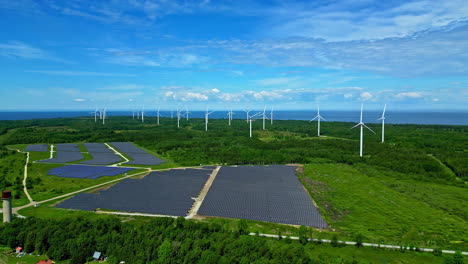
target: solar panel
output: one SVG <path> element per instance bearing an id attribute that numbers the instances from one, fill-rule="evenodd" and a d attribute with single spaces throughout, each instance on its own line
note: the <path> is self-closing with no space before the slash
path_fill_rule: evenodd
<path id="1" fill-rule="evenodd" d="M 44 152 L 48 151 L 48 145 L 46 144 L 36 144 L 34 145 L 28 145 L 25 149 L 25 151 L 30 152 Z"/>
<path id="2" fill-rule="evenodd" d="M 96 179 L 100 177 L 107 176 L 113 176 L 121 174 L 133 170 L 133 168 L 118 167 L 100 166 L 76 165 L 69 165 L 61 167 L 55 168 L 48 171 L 47 175 L 55 175 L 60 177 L 73 178 L 81 178 Z"/>
<path id="3" fill-rule="evenodd" d="M 85 210 L 94 210 L 98 208 L 121 211 L 178 216 L 186 216 L 195 201 L 191 197 L 197 197 L 207 180 L 212 171 L 209 170 L 186 169 L 184 170 L 171 170 L 167 171 L 153 172 L 141 179 L 126 179 L 118 183 L 106 190 L 102 190 L 97 194 L 89 194 L 87 193 L 79 194 L 57 205 L 57 207 L 63 208 Z"/>
<path id="4" fill-rule="evenodd" d="M 254 220 L 287 224 L 312 226 L 323 228 L 327 227 L 326 223 L 322 218 L 318 210 L 313 204 L 310 197 L 301 184 L 295 175 L 295 167 L 282 165 L 272 165 L 268 166 L 254 166 L 222 167 L 219 172 L 208 193 L 198 213 L 202 215 L 247 219 Z"/>
<path id="5" fill-rule="evenodd" d="M 157 165 L 163 163 L 164 163 L 164 161 L 156 157 L 137 147 L 131 143 L 129 142 L 111 142 L 110 144 L 116 148 L 121 152 L 122 152 L 132 160 L 124 164 L 146 165 Z"/>
<path id="6" fill-rule="evenodd" d="M 81 160 L 84 158 L 82 154 L 79 152 L 71 152 L 61 151 L 57 151 L 56 153 L 56 157 L 52 158 L 53 159 L 41 160 L 37 162 L 42 162 L 61 163 L 66 163 Z"/>

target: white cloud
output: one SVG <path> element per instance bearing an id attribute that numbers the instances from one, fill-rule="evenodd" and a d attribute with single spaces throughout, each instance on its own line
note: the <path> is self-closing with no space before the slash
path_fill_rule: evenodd
<path id="1" fill-rule="evenodd" d="M 361 100 L 365 101 L 369 100 L 374 96 L 371 93 L 367 92 L 362 92 L 360 95 Z"/>
<path id="2" fill-rule="evenodd" d="M 380 39 L 407 36 L 419 31 L 429 30 L 446 26 L 452 26 L 455 21 L 466 20 L 468 11 L 468 2 L 461 0 L 455 0 L 439 2 L 428 0 L 423 0 L 396 2 L 386 2 L 384 7 L 379 1 L 350 1 L 342 0 L 317 5 L 310 3 L 290 3 L 269 10 L 271 22 L 267 24 L 268 28 L 262 29 L 272 35 L 284 37 L 289 36 L 296 36 L 326 39 L 328 41 L 339 41 L 371 39 Z"/>
<path id="3" fill-rule="evenodd" d="M 219 89 L 213 88 L 215 89 L 211 89 L 211 92 L 215 93 L 219 93 L 221 91 Z"/>
<path id="4" fill-rule="evenodd" d="M 87 100 L 80 98 L 75 98 L 77 99 L 73 99 L 73 101 L 78 102 L 83 102 Z"/>
<path id="5" fill-rule="evenodd" d="M 404 93 L 399 93 L 394 96 L 397 98 L 403 99 L 406 98 L 419 98 L 423 97 L 423 93 L 421 92 L 402 92 Z"/>
<path id="6" fill-rule="evenodd" d="M 15 42 L 4 43 L 0 43 L 0 56 L 12 58 L 31 59 L 39 59 L 56 61 L 65 62 L 65 61 L 57 58 L 51 55 L 45 51 L 39 48 L 28 45 L 24 43 L 15 41 Z"/>

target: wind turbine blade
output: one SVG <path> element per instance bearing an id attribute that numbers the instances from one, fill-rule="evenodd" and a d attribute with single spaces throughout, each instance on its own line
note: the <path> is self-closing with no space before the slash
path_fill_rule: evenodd
<path id="1" fill-rule="evenodd" d="M 362 124 L 360 123 L 357 124 L 351 128 L 349 129 L 352 129 L 357 127 Z"/>
<path id="2" fill-rule="evenodd" d="M 317 116 L 315 117 L 308 122 L 311 122 L 317 119 L 319 117 Z"/>
<path id="3" fill-rule="evenodd" d="M 386 109 L 386 105 L 385 103 L 382 115 L 382 118 L 384 118 L 385 113 Z"/>
<path id="4" fill-rule="evenodd" d="M 326 121 L 328 121 L 326 119 L 320 116 L 320 119 Z"/>
<path id="5" fill-rule="evenodd" d="M 362 123 L 362 119 L 363 109 L 363 104 L 361 104 L 361 108 L 360 117 L 360 123 Z"/>
<path id="6" fill-rule="evenodd" d="M 373 133 L 376 134 L 373 130 L 366 125 L 365 124 L 361 124 L 368 129 Z"/>

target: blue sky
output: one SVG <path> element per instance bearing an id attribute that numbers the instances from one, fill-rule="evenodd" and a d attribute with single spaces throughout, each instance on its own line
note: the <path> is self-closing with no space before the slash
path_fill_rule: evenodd
<path id="1" fill-rule="evenodd" d="M 266 105 L 281 109 L 315 109 L 318 103 L 323 110 L 358 109 L 363 102 L 367 109 L 381 109 L 385 102 L 390 110 L 468 110 L 468 4 L 467 0 L 375 1 L 370 0 L 302 1 L 194 1 L 116 0 L 110 1 L 0 0 L 0 62 L 3 70 L 0 76 L 1 110 L 82 110 L 104 107 L 111 109 L 160 108 L 221 109 L 259 109 Z"/>

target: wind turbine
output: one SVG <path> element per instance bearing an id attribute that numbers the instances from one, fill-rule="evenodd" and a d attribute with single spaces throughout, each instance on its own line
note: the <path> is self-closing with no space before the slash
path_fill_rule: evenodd
<path id="1" fill-rule="evenodd" d="M 144 122 L 144 105 L 142 108 L 141 114 L 142 122 Z"/>
<path id="2" fill-rule="evenodd" d="M 308 122 L 311 122 L 315 120 L 316 118 L 318 122 L 318 129 L 317 136 L 320 137 L 320 120 L 322 120 L 326 121 L 320 114 L 319 105 L 317 108 L 317 116 L 313 118 L 313 119 Z"/>
<path id="3" fill-rule="evenodd" d="M 254 120 L 253 118 L 258 116 L 262 114 L 262 112 L 259 112 L 251 116 L 248 116 L 249 128 L 249 136 L 252 137 L 252 123 Z"/>
<path id="4" fill-rule="evenodd" d="M 102 112 L 102 116 L 103 126 L 105 124 L 106 112 L 106 108 L 104 108 L 104 110 Z"/>
<path id="5" fill-rule="evenodd" d="M 246 122 L 249 122 L 249 112 L 250 114 L 251 110 L 244 110 L 245 113 L 246 111 Z"/>
<path id="6" fill-rule="evenodd" d="M 262 114 L 263 124 L 263 130 L 265 130 L 265 120 L 268 119 L 266 115 L 266 106 L 264 106 L 264 109 Z"/>
<path id="7" fill-rule="evenodd" d="M 382 137 L 381 142 L 384 143 L 384 131 L 385 119 L 385 115 L 386 105 L 385 103 L 382 115 L 382 117 L 377 120 L 382 120 Z"/>
<path id="8" fill-rule="evenodd" d="M 363 123 L 362 118 L 363 108 L 363 104 L 361 105 L 360 122 L 351 128 L 352 129 L 359 126 L 360 128 L 360 157 L 362 157 L 363 153 L 363 127 L 365 127 L 371 131 L 371 132 L 375 134 L 375 132 Z"/>
<path id="9" fill-rule="evenodd" d="M 187 106 L 184 114 L 186 115 L 186 121 L 190 120 L 189 119 L 189 113 L 192 113 L 190 112 L 189 112 Z"/>
<path id="10" fill-rule="evenodd" d="M 94 112 L 94 114 L 95 124 L 97 121 L 97 110 L 98 112 L 97 107 Z"/>
<path id="11" fill-rule="evenodd" d="M 233 117 L 233 114 L 232 107 L 230 111 L 229 110 L 227 116 L 228 118 L 229 126 L 231 126 L 231 122 Z"/>
<path id="12" fill-rule="evenodd" d="M 177 127 L 179 128 L 180 127 L 180 123 L 181 113 L 178 107 L 177 110 L 177 114 L 176 112 L 177 120 Z"/>
<path id="13" fill-rule="evenodd" d="M 157 112 L 157 123 L 159 126 L 160 122 L 160 107 L 158 107 Z"/>
<path id="14" fill-rule="evenodd" d="M 214 112 L 215 111 L 209 112 L 208 113 L 208 108 L 206 108 L 205 117 L 205 131 L 208 131 L 208 119 L 210 114 Z"/>
<path id="15" fill-rule="evenodd" d="M 270 117 L 271 125 L 273 125 L 273 105 L 271 108 Z"/>
<path id="16" fill-rule="evenodd" d="M 132 118 L 134 121 L 135 117 L 135 111 L 133 109 L 132 114 Z"/>

